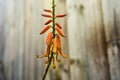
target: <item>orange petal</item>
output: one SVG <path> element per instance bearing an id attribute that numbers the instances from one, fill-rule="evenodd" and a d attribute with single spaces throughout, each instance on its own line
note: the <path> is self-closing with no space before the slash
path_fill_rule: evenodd
<path id="1" fill-rule="evenodd" d="M 65 14 L 60 14 L 55 16 L 58 18 L 65 17 L 67 15 Z"/>
<path id="2" fill-rule="evenodd" d="M 44 14 L 40 14 L 44 17 L 51 18 L 51 15 Z"/>
<path id="3" fill-rule="evenodd" d="M 51 47 L 51 45 L 48 45 L 47 48 L 46 53 L 49 55 Z"/>
<path id="4" fill-rule="evenodd" d="M 55 58 L 53 55 L 53 69 L 56 69 Z"/>
<path id="5" fill-rule="evenodd" d="M 62 29 L 61 25 L 59 23 L 55 23 L 55 25 L 61 29 Z"/>
<path id="6" fill-rule="evenodd" d="M 59 60 L 58 58 L 58 54 L 56 54 L 56 58 L 57 62 L 61 62 L 60 58 Z"/>
<path id="7" fill-rule="evenodd" d="M 57 32 L 63 37 L 65 37 L 65 34 L 64 33 L 60 28 L 56 27 Z"/>
<path id="8" fill-rule="evenodd" d="M 52 12 L 52 11 L 48 9 L 44 9 L 45 12 Z"/>
<path id="9" fill-rule="evenodd" d="M 58 34 L 56 35 L 57 39 L 58 48 L 62 48 L 60 36 Z"/>
<path id="10" fill-rule="evenodd" d="M 46 25 L 52 22 L 52 20 L 48 20 L 45 24 Z"/>
<path id="11" fill-rule="evenodd" d="M 56 53 L 57 51 L 57 40 L 56 36 L 53 40 L 53 52 Z"/>
<path id="12" fill-rule="evenodd" d="M 48 46 L 51 42 L 52 38 L 52 32 L 49 32 L 46 38 L 46 43 Z"/>
<path id="13" fill-rule="evenodd" d="M 51 26 L 49 25 L 45 27 L 40 33 L 41 34 L 45 33 Z"/>
<path id="14" fill-rule="evenodd" d="M 64 58 L 66 58 L 69 57 L 60 51 L 59 50 L 59 54 Z"/>

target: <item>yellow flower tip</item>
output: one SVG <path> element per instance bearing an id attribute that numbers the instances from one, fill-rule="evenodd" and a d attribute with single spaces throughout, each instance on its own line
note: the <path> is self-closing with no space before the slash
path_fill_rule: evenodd
<path id="1" fill-rule="evenodd" d="M 54 63 L 53 65 L 53 69 L 56 69 L 56 65 Z"/>
<path id="2" fill-rule="evenodd" d="M 54 54 L 58 53 L 57 52 L 57 48 L 55 46 L 53 49 Z"/>
<path id="3" fill-rule="evenodd" d="M 57 51 L 57 40 L 56 36 L 53 40 L 53 52 L 56 53 Z"/>
<path id="4" fill-rule="evenodd" d="M 61 62 L 62 61 L 58 58 L 58 54 L 56 54 L 56 60 L 57 62 Z"/>
<path id="5" fill-rule="evenodd" d="M 39 58 L 47 57 L 47 55 L 43 54 L 45 55 L 41 56 L 38 54 L 36 54 L 36 57 Z"/>
<path id="6" fill-rule="evenodd" d="M 57 50 L 56 53 L 54 50 L 53 53 L 55 55 L 57 54 Z"/>
<path id="7" fill-rule="evenodd" d="M 59 53 L 63 58 L 67 58 L 69 57 L 60 51 Z"/>
<path id="8" fill-rule="evenodd" d="M 58 61 L 56 62 L 61 62 L 61 60 L 59 59 L 55 59 Z"/>
<path id="9" fill-rule="evenodd" d="M 36 54 L 36 56 L 37 58 L 41 58 L 39 54 Z"/>
<path id="10" fill-rule="evenodd" d="M 45 61 L 45 64 L 48 64 L 49 60 L 49 59 Z"/>

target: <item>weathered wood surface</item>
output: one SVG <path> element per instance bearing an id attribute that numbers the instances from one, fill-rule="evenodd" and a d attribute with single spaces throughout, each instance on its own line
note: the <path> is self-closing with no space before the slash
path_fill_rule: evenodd
<path id="1" fill-rule="evenodd" d="M 71 79 L 74 80 L 87 80 L 85 79 L 92 80 L 119 80 L 120 78 L 120 60 L 119 55 L 120 57 L 119 50 L 119 36 L 120 32 L 119 21 L 119 7 L 120 1 L 116 0 L 109 0 L 111 1 L 105 0 L 84 0 L 86 1 L 81 0 L 77 0 L 71 1 L 73 0 L 68 0 L 68 5 L 67 3 L 68 8 L 67 8 L 69 16 L 68 21 L 68 27 L 69 43 L 69 53 L 71 58 L 75 64 L 70 65 Z M 87 67 L 81 68 L 80 66 L 76 66 L 80 63 L 82 66 L 85 63 Z M 87 72 L 83 71 L 85 72 L 80 71 L 80 69 L 85 70 L 87 70 Z M 83 77 L 82 75 L 82 78 L 80 72 L 86 76 Z M 87 62 L 81 63 L 85 60 Z M 77 61 L 77 57 L 78 59 L 78 64 Z M 81 59 L 82 58 L 83 58 L 85 59 Z M 84 31 L 83 29 L 84 27 Z M 84 50 L 85 48 L 85 52 Z"/>
<path id="2" fill-rule="evenodd" d="M 119 24 L 120 20 L 120 1 L 118 0 L 109 0 L 111 1 L 107 0 L 105 1 L 103 0 L 103 5 L 104 21 L 105 27 L 106 37 L 107 47 L 108 53 L 109 63 L 111 80 L 120 80 L 120 45 L 119 47 L 120 43 L 120 22 Z"/>
<path id="3" fill-rule="evenodd" d="M 5 30 L 5 40 L 6 44 L 5 46 L 4 61 L 6 72 L 5 70 L 6 74 L 8 80 L 38 80 L 42 77 L 43 67 L 42 68 L 43 64 L 42 60 L 44 59 L 38 60 L 37 60 L 35 55 L 38 53 L 40 53 L 42 54 L 44 50 L 43 41 L 44 43 L 44 38 L 39 37 L 39 32 L 43 25 L 42 24 L 42 19 L 40 13 L 41 8 L 42 10 L 42 3 L 40 6 L 41 1 L 37 0 L 10 0 L 12 1 L 7 0 L 5 1 L 3 0 L 4 4 L 5 2 L 4 6 L 6 6 L 6 14 L 4 14 L 6 17 L 7 18 L 5 22 L 6 23 Z"/>
<path id="4" fill-rule="evenodd" d="M 0 0 L 0 80 L 5 80 L 6 76 L 5 78 L 5 71 L 4 60 L 3 62 L 4 57 L 2 56 L 4 56 L 4 52 L 5 40 L 4 32 L 5 22 L 6 18 L 5 20 L 5 16 L 4 13 L 5 15 L 5 10 L 3 10 L 4 6 L 4 1 L 2 0 Z"/>
<path id="5" fill-rule="evenodd" d="M 87 78 L 87 67 L 88 69 L 87 62 L 87 57 L 86 52 L 87 54 L 86 47 L 86 28 L 85 24 L 86 24 L 85 20 L 86 16 L 85 18 L 85 13 L 84 9 L 82 5 L 83 2 L 87 2 L 88 1 L 78 0 L 67 0 L 67 4 L 68 18 L 68 23 L 67 21 L 68 27 L 67 26 L 68 32 L 68 40 L 69 48 L 70 64 L 70 76 L 71 80 L 86 80 Z"/>
<path id="6" fill-rule="evenodd" d="M 5 79 L 4 66 L 3 60 L 4 50 L 4 24 L 5 26 L 4 22 L 5 18 L 4 15 L 5 11 L 2 11 L 2 10 L 4 6 L 2 5 L 4 5 L 2 0 L 0 0 L 0 5 L 1 3 L 0 8 L 0 80 L 4 80 Z"/>
<path id="7" fill-rule="evenodd" d="M 71 76 L 71 80 L 109 80 L 109 71 L 108 64 L 106 47 L 105 42 L 105 35 L 103 21 L 102 8 L 101 1 L 99 0 L 85 0 L 87 1 L 79 0 L 68 0 L 68 9 L 67 9 L 69 12 L 68 25 L 69 29 L 68 27 L 69 43 L 69 53 L 72 60 L 73 60 L 71 66 L 70 64 L 71 69 L 70 67 Z"/>
<path id="8" fill-rule="evenodd" d="M 92 80 L 110 80 L 109 72 L 109 68 L 107 54 L 106 46 L 105 37 L 104 25 L 103 21 L 103 17 L 102 4 L 101 0 L 93 0 L 92 2 L 89 0 L 88 2 L 88 6 L 87 10 L 88 8 L 90 9 L 86 11 L 88 12 L 86 13 L 90 13 L 85 17 L 87 17 L 89 21 L 88 20 L 87 27 L 87 38 L 88 54 L 87 52 L 88 56 L 88 60 L 89 70 L 88 69 L 89 73 L 89 79 Z"/>
<path id="9" fill-rule="evenodd" d="M 120 6 L 120 0 L 57 0 L 56 12 L 60 14 L 61 13 L 66 13 L 69 15 L 65 18 L 56 20 L 62 25 L 66 35 L 66 37 L 62 39 L 63 43 L 63 52 L 69 55 L 70 58 L 66 60 L 62 59 L 63 63 L 59 65 L 56 71 L 50 70 L 47 76 L 46 80 L 120 80 L 120 43 Z M 36 59 L 35 55 L 38 53 L 41 55 L 45 52 L 45 39 L 46 34 L 39 36 L 39 32 L 44 26 L 45 19 L 41 16 L 44 8 L 50 8 L 50 1 L 46 0 L 10 0 L 0 0 L 0 37 L 0 80 L 39 80 L 42 78 L 44 69 L 45 69 L 44 59 Z"/>

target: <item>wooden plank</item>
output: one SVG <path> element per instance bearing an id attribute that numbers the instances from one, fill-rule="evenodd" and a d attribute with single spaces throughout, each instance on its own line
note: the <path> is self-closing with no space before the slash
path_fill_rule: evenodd
<path id="1" fill-rule="evenodd" d="M 17 67 L 15 68 L 16 70 L 14 71 L 17 71 L 13 73 L 16 73 L 12 76 L 15 76 L 15 80 L 23 80 L 23 60 L 24 46 L 24 0 L 18 0 L 16 1 L 15 2 L 15 15 L 16 13 L 15 20 L 15 25 L 17 28 L 17 32 L 18 36 L 17 34 L 18 38 L 18 50 L 16 54 L 16 57 L 15 62 L 16 62 L 14 67 Z"/>
<path id="2" fill-rule="evenodd" d="M 103 21 L 102 8 L 101 1 L 99 0 L 88 0 L 83 3 L 86 4 L 82 7 L 85 8 L 85 12 L 82 13 L 85 13 L 85 19 L 84 18 L 80 20 L 80 16 L 79 18 L 78 13 L 80 14 L 81 11 L 80 10 L 81 9 L 80 2 L 76 0 L 76 3 L 75 1 L 73 2 L 68 1 L 69 4 L 67 5 L 70 5 L 68 11 L 70 11 L 71 15 L 69 14 L 70 18 L 71 17 L 68 22 L 69 25 L 71 29 L 68 28 L 68 35 L 70 36 L 69 40 L 70 56 L 71 57 L 75 59 L 78 58 L 79 60 L 78 55 L 85 59 L 80 59 L 80 64 L 81 62 L 81 61 L 88 60 L 88 76 L 89 80 L 109 80 L 110 78 L 109 73 L 109 69 L 107 57 L 107 54 L 105 42 L 105 35 Z M 74 79 L 72 80 L 77 79 L 75 80 L 80 79 L 79 70 L 80 70 L 78 66 L 76 67 L 75 65 L 79 64 L 77 63 L 76 62 L 74 66 L 72 66 L 71 73 L 71 78 Z M 82 38 L 84 37 L 80 36 L 80 34 L 84 35 L 82 33 L 81 24 L 85 25 L 83 26 L 85 27 L 83 31 L 86 31 L 84 32 L 83 32 L 86 37 Z M 86 58 L 85 51 L 84 53 L 82 52 L 78 54 L 76 54 L 82 50 L 87 50 L 88 58 L 87 60 Z M 79 29 L 78 27 L 80 22 L 81 22 L 80 26 L 81 28 Z M 79 36 L 77 39 L 77 37 L 78 33 L 76 32 L 79 32 Z M 83 24 L 82 22 L 84 19 L 85 21 Z M 87 73 L 83 73 L 86 75 L 87 77 Z M 78 38 L 81 37 L 83 37 L 80 39 Z M 82 39 L 84 39 L 85 40 L 80 40 Z M 83 45 L 81 44 L 86 43 Z M 77 44 L 80 43 L 80 45 Z M 82 47 L 79 46 L 82 45 Z M 78 12 L 75 11 L 77 11 L 78 9 Z M 81 42 L 84 41 L 86 42 Z M 79 50 L 76 49 L 78 48 Z M 85 56 L 80 56 L 83 55 Z M 70 10 L 71 8 L 71 12 Z M 74 29 L 73 27 L 74 25 Z M 87 63 L 86 61 L 85 63 Z M 86 70 L 85 68 L 84 70 Z M 86 47 L 83 47 L 84 46 Z M 85 77 L 84 78 L 85 80 Z"/>
<path id="3" fill-rule="evenodd" d="M 107 0 L 102 2 L 104 3 L 103 5 L 104 9 L 103 7 L 104 13 L 104 19 L 105 19 L 104 21 L 105 25 L 106 37 L 107 47 L 108 51 L 109 63 L 110 68 L 111 80 L 119 80 L 120 78 L 120 56 L 119 52 L 120 54 L 120 50 L 119 43 L 120 45 L 119 41 L 120 43 L 119 39 L 120 33 L 120 28 L 119 23 L 120 19 L 119 15 L 120 17 L 119 13 L 120 15 L 120 7 L 119 9 L 120 5 L 119 7 L 120 1 L 118 0 L 113 0 L 109 1 Z"/>
<path id="4" fill-rule="evenodd" d="M 88 49 L 87 47 L 88 53 L 88 63 L 89 67 L 88 71 L 89 75 L 89 80 L 110 80 L 109 72 L 109 68 L 107 56 L 106 46 L 105 37 L 104 25 L 103 21 L 103 17 L 102 4 L 101 0 L 88 0 L 87 3 L 87 8 L 86 6 L 87 10 L 87 16 L 86 16 L 88 20 L 87 21 L 87 27 L 86 31 L 87 37 L 87 43 Z"/>
<path id="5" fill-rule="evenodd" d="M 57 74 L 55 79 L 58 80 L 62 79 L 63 80 L 70 80 L 69 67 L 69 59 L 64 59 L 60 57 L 62 60 L 62 64 L 59 64 L 58 62 L 58 68 L 55 74 Z M 66 53 L 64 54 L 69 55 L 68 50 L 68 42 L 67 27 L 67 16 L 64 18 L 60 19 L 56 19 L 56 23 L 57 22 L 62 26 L 62 30 L 63 30 L 66 36 L 65 38 L 61 38 L 62 42 L 62 49 L 63 53 Z M 56 9 L 56 13 L 59 14 L 67 14 L 67 13 L 66 10 L 67 12 L 66 6 L 67 8 L 66 1 L 64 0 L 56 0 L 56 6 L 57 4 Z"/>
<path id="6" fill-rule="evenodd" d="M 43 70 L 44 66 L 43 62 L 44 64 L 43 60 L 45 59 L 40 58 L 42 59 L 38 59 L 37 60 L 36 55 L 38 52 L 42 56 L 45 51 L 45 41 L 44 36 L 46 35 L 41 35 L 40 37 L 39 33 L 44 26 L 43 17 L 41 17 L 41 13 L 43 12 L 44 1 L 42 0 L 26 0 L 25 3 L 25 57 L 24 55 L 25 64 L 24 62 L 25 67 L 24 65 L 25 70 L 24 77 L 25 80 L 40 80 L 42 78 L 44 70 L 44 68 Z"/>
<path id="7" fill-rule="evenodd" d="M 39 33 L 44 26 L 44 22 L 43 19 L 44 19 L 41 15 L 43 12 L 43 8 L 45 4 L 43 3 L 46 1 L 40 0 L 33 0 L 33 4 L 34 2 L 33 7 L 33 17 L 34 15 L 33 20 L 33 29 L 32 27 L 33 31 L 33 38 L 32 36 L 34 43 L 34 52 L 32 53 L 35 59 L 35 64 L 34 68 L 35 68 L 34 74 L 35 78 L 34 80 L 40 80 L 41 79 L 43 75 L 45 63 L 44 65 L 44 59 L 40 58 L 42 59 L 38 59 L 34 56 L 38 53 L 41 55 L 43 55 L 43 54 L 45 51 L 45 41 L 44 36 L 46 35 L 39 35 Z M 47 2 L 49 2 L 48 0 Z"/>
<path id="8" fill-rule="evenodd" d="M 32 37 L 33 29 L 32 31 L 33 23 L 33 0 L 25 0 L 25 47 L 24 62 L 24 66 L 25 64 L 24 68 L 24 72 L 25 70 L 24 75 L 24 79 L 27 80 L 34 80 L 34 66 L 33 68 L 34 64 L 34 57 L 32 56 L 34 56 L 32 52 L 33 52 L 32 49 L 33 51 L 32 47 L 32 43 L 33 39 Z"/>
<path id="9" fill-rule="evenodd" d="M 5 45 L 4 40 L 4 25 L 5 19 L 4 15 L 5 11 L 3 10 L 4 8 L 3 4 L 4 6 L 3 1 L 4 0 L 0 0 L 0 5 L 1 3 L 0 8 L 0 80 L 5 80 L 5 71 L 3 58 L 4 54 L 4 43 Z"/>
<path id="10" fill-rule="evenodd" d="M 84 6 L 86 9 L 87 5 L 85 5 L 87 1 L 81 0 L 68 0 L 67 3 L 68 19 L 68 23 L 67 21 L 68 27 L 68 35 L 69 55 L 71 60 L 70 61 L 70 76 L 71 80 L 87 80 L 88 76 L 87 71 L 88 66 L 87 65 L 87 52 L 86 47 L 87 49 L 86 38 L 86 20 L 85 22 L 86 18 L 86 10 L 84 10 Z M 89 19 L 88 17 L 87 19 Z"/>
<path id="11" fill-rule="evenodd" d="M 18 37 L 17 28 L 15 23 L 15 19 L 16 15 L 14 14 L 15 12 L 15 6 L 14 2 L 15 4 L 14 0 L 11 0 L 10 2 L 6 0 L 4 6 L 6 6 L 6 12 L 5 17 L 6 15 L 6 21 L 5 22 L 6 24 L 4 28 L 5 30 L 5 36 L 4 34 L 5 38 L 5 47 L 4 60 L 6 75 L 7 79 L 10 80 L 14 80 L 16 77 L 15 73 L 16 71 L 15 67 L 16 63 L 15 65 L 16 61 L 16 53 L 18 53 Z"/>
<path id="12" fill-rule="evenodd" d="M 4 19 L 5 21 L 4 13 L 5 11 L 3 9 L 3 2 L 4 1 L 0 0 L 0 5 L 1 3 L 0 8 L 0 18 L 1 16 L 0 21 L 0 61 L 3 57 L 4 45 Z"/>

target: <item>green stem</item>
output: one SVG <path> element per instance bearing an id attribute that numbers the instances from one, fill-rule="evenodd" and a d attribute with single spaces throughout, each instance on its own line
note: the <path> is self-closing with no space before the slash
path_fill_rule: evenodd
<path id="1" fill-rule="evenodd" d="M 50 60 L 45 71 L 45 73 L 42 79 L 43 80 L 45 80 L 47 74 L 52 61 L 53 55 L 53 51 L 50 58 Z"/>
<path id="2" fill-rule="evenodd" d="M 55 0 L 52 0 L 52 26 L 53 34 L 53 38 L 55 38 Z M 42 80 L 45 80 L 47 74 L 51 64 L 54 53 L 52 51 L 51 55 L 50 60 L 47 66 L 44 74 Z M 53 49 L 52 48 L 52 50 L 53 50 Z"/>
<path id="3" fill-rule="evenodd" d="M 53 33 L 53 38 L 55 38 L 55 0 L 52 0 L 52 21 Z"/>

